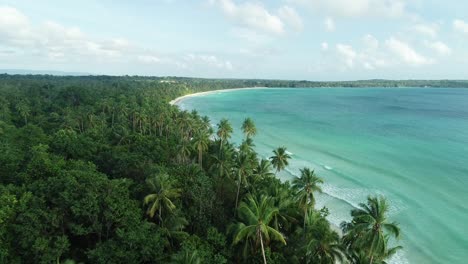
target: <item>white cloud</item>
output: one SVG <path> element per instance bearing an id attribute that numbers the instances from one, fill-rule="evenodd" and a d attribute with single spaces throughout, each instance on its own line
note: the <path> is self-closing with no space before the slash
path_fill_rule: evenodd
<path id="1" fill-rule="evenodd" d="M 437 24 L 415 24 L 417 25 L 412 26 L 411 30 L 420 34 L 426 36 L 433 38 L 434 38 L 437 36 L 439 27 L 438 26 Z"/>
<path id="2" fill-rule="evenodd" d="M 457 19 L 453 21 L 453 25 L 454 29 L 462 33 L 464 33 L 468 34 L 468 23 L 462 20 L 458 19 Z"/>
<path id="3" fill-rule="evenodd" d="M 152 64 L 153 63 L 160 63 L 161 61 L 161 59 L 155 56 L 149 55 L 141 55 L 137 56 L 137 58 L 138 60 L 144 63 Z"/>
<path id="4" fill-rule="evenodd" d="M 334 65 L 334 68 L 343 71 L 375 70 L 381 68 L 401 67 L 404 64 L 410 66 L 418 66 L 427 65 L 435 63 L 434 59 L 423 56 L 407 43 L 393 37 L 383 42 L 382 46 L 380 41 L 371 34 L 367 34 L 362 39 L 362 44 L 361 48 L 347 44 L 340 43 L 335 45 L 334 53 L 324 53 L 329 62 L 328 65 Z M 441 55 L 448 55 L 452 52 L 449 47 L 440 41 L 432 42 L 425 41 L 426 46 L 434 50 Z"/>
<path id="5" fill-rule="evenodd" d="M 252 29 L 271 34 L 280 34 L 285 33 L 284 24 L 280 17 L 269 12 L 263 5 L 259 3 L 255 3 L 247 2 L 241 4 L 237 4 L 231 0 L 210 0 L 211 4 L 215 4 L 219 6 L 225 15 L 233 21 L 240 26 Z"/>
<path id="6" fill-rule="evenodd" d="M 333 19 L 329 17 L 325 19 L 324 22 L 325 29 L 329 32 L 331 32 L 335 31 L 335 24 Z"/>
<path id="7" fill-rule="evenodd" d="M 450 55 L 452 52 L 451 48 L 449 47 L 444 43 L 440 41 L 431 42 L 425 41 L 424 44 L 428 47 L 437 52 L 439 55 L 446 56 Z"/>
<path id="8" fill-rule="evenodd" d="M 434 62 L 432 59 L 424 57 L 424 56 L 418 53 L 408 44 L 392 37 L 393 38 L 387 39 L 385 43 L 388 49 L 395 55 L 404 62 L 410 65 L 416 66 L 430 64 Z"/>
<path id="9" fill-rule="evenodd" d="M 106 65 L 119 67 L 123 65 L 128 67 L 128 65 L 151 67 L 156 64 L 173 69 L 187 69 L 193 66 L 202 66 L 208 69 L 217 69 L 232 70 L 234 65 L 228 60 L 223 60 L 211 55 L 193 55 L 192 61 L 184 56 L 171 54 L 165 55 L 136 45 L 123 38 L 95 38 L 90 36 L 77 27 L 70 27 L 51 21 L 36 24 L 32 24 L 26 15 L 14 8 L 0 6 L 0 48 L 6 52 L 0 50 L 0 55 L 4 64 L 7 59 L 14 60 L 19 54 L 37 62 L 42 65 L 56 65 L 53 63 L 61 63 L 68 66 L 85 63 L 89 68 L 102 62 Z"/>
<path id="10" fill-rule="evenodd" d="M 337 44 L 336 47 L 338 53 L 342 58 L 345 62 L 346 66 L 349 68 L 353 68 L 354 66 L 354 62 L 357 56 L 357 53 L 351 46 L 343 44 Z"/>
<path id="11" fill-rule="evenodd" d="M 406 0 L 290 0 L 290 2 L 305 6 L 314 11 L 322 13 L 324 12 L 328 15 L 332 15 L 336 17 L 361 17 L 365 16 L 378 17 L 390 17 L 394 18 L 403 16 L 407 13 L 406 8 Z"/>
<path id="12" fill-rule="evenodd" d="M 323 51 L 327 51 L 329 48 L 329 46 L 327 42 L 322 42 L 321 45 L 321 47 Z"/>
<path id="13" fill-rule="evenodd" d="M 303 29 L 303 23 L 301 18 L 298 14 L 294 8 L 288 6 L 284 6 L 278 9 L 278 16 L 287 24 L 297 31 L 299 31 Z"/>
<path id="14" fill-rule="evenodd" d="M 192 65 L 198 65 L 209 66 L 227 70 L 233 70 L 234 67 L 233 67 L 232 63 L 228 60 L 223 60 L 213 55 L 201 54 L 187 54 L 184 59 L 189 63 Z"/>
<path id="15" fill-rule="evenodd" d="M 374 50 L 378 49 L 379 45 L 379 41 L 372 35 L 371 34 L 367 34 L 367 35 L 363 37 L 363 42 L 365 47 L 369 50 Z"/>

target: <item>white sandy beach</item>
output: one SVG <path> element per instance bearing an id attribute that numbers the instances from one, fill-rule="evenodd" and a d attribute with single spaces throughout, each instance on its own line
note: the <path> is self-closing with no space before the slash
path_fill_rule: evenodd
<path id="1" fill-rule="evenodd" d="M 183 100 L 190 97 L 201 96 L 214 93 L 229 92 L 229 91 L 242 90 L 262 89 L 269 89 L 266 87 L 248 87 L 244 88 L 239 88 L 223 89 L 210 91 L 202 92 L 195 93 L 182 96 L 179 97 L 169 102 L 169 104 L 174 105 L 176 105 Z"/>

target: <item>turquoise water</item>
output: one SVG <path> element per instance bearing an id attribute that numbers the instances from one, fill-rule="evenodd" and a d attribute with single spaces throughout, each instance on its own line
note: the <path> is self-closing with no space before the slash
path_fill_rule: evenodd
<path id="1" fill-rule="evenodd" d="M 331 212 L 329 219 L 334 224 L 350 219 L 349 210 L 365 200 L 369 194 L 383 194 L 391 201 L 390 219 L 398 221 L 403 231 L 403 235 L 399 242 L 405 249 L 392 259 L 392 263 L 465 263 L 468 258 L 468 89 L 392 88 L 361 88 L 357 89 L 341 88 L 305 89 L 279 88 L 275 89 L 241 90 L 214 93 L 185 99 L 178 105 L 183 109 L 197 109 L 202 115 L 208 115 L 215 125 L 222 117 L 228 118 L 237 130 L 233 138 L 236 143 L 241 141 L 240 125 L 245 117 L 254 118 L 259 134 L 255 138 L 256 150 L 265 157 L 269 157 L 272 149 L 284 145 L 293 154 L 288 171 L 279 176 L 285 180 L 289 179 L 305 166 L 313 168 L 326 182 L 324 189 L 325 193 L 318 198 L 318 207 L 327 206 Z"/>

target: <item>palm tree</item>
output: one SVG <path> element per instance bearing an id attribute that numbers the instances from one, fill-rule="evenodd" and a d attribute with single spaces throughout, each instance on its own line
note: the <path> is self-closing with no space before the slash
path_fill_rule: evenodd
<path id="1" fill-rule="evenodd" d="M 388 223 L 386 214 L 389 208 L 387 201 L 383 196 L 377 197 L 371 197 L 369 196 L 367 200 L 367 204 L 359 204 L 360 208 L 351 211 L 352 220 L 351 223 L 343 223 L 342 228 L 345 233 L 343 240 L 350 250 L 364 253 L 371 264 L 375 261 L 383 261 L 401 247 L 397 247 L 392 249 L 387 248 L 389 237 L 392 236 L 399 239 L 400 231 L 397 222 Z"/>
<path id="2" fill-rule="evenodd" d="M 197 250 L 189 251 L 191 250 L 186 249 L 174 255 L 173 254 L 171 263 L 174 264 L 200 264 L 201 262 L 199 255 Z"/>
<path id="3" fill-rule="evenodd" d="M 250 118 L 246 118 L 243 123 L 242 125 L 242 129 L 244 134 L 246 138 L 249 138 L 256 135 L 257 132 L 256 127 L 252 119 Z"/>
<path id="4" fill-rule="evenodd" d="M 217 135 L 220 140 L 220 150 L 221 148 L 221 147 L 226 140 L 230 138 L 233 131 L 233 129 L 231 125 L 227 119 L 224 118 L 218 123 L 217 128 L 218 126 Z"/>
<path id="5" fill-rule="evenodd" d="M 268 186 L 265 190 L 268 195 L 272 197 L 273 205 L 278 209 L 278 213 L 275 217 L 274 222 L 274 227 L 278 230 L 284 230 L 286 234 L 292 226 L 297 223 L 298 210 L 294 203 L 293 197 L 290 190 L 289 184 L 282 183 L 279 179 L 275 178 L 271 178 L 266 181 L 266 186 Z"/>
<path id="6" fill-rule="evenodd" d="M 255 147 L 255 146 L 252 139 L 251 138 L 248 138 L 244 139 L 239 147 L 239 151 L 243 153 L 254 153 L 254 151 L 253 147 Z"/>
<path id="7" fill-rule="evenodd" d="M 29 106 L 29 103 L 25 100 L 21 100 L 16 106 L 16 110 L 17 110 L 19 114 L 24 120 L 25 125 L 27 125 L 28 121 L 28 117 L 30 116 L 31 110 Z"/>
<path id="8" fill-rule="evenodd" d="M 293 180 L 293 186 L 297 191 L 296 195 L 300 206 L 304 211 L 304 229 L 306 228 L 306 224 L 308 212 L 314 206 L 315 202 L 314 192 L 322 192 L 321 188 L 318 184 L 324 183 L 322 179 L 315 175 L 314 171 L 308 168 L 304 168 L 300 170 L 301 172 L 301 177 L 295 177 Z"/>
<path id="9" fill-rule="evenodd" d="M 328 264 L 343 263 L 345 258 L 344 248 L 340 243 L 340 237 L 336 232 L 330 229 L 330 225 L 328 221 L 316 211 L 310 211 L 307 222 L 308 227 L 307 231 L 303 230 L 306 234 L 306 243 L 305 247 L 306 259 L 306 263 L 313 259 L 312 263 Z"/>
<path id="10" fill-rule="evenodd" d="M 224 145 L 220 150 L 217 155 L 210 155 L 213 161 L 209 169 L 210 173 L 216 176 L 216 180 L 219 181 L 219 189 L 217 189 L 218 194 L 224 195 L 224 184 L 225 178 L 230 178 L 233 173 L 233 161 L 234 151 L 230 145 Z"/>
<path id="11" fill-rule="evenodd" d="M 270 161 L 266 159 L 262 159 L 258 164 L 258 165 L 254 170 L 254 176 L 259 179 L 263 179 L 265 178 L 272 177 L 275 175 L 271 172 L 272 166 L 272 165 Z"/>
<path id="12" fill-rule="evenodd" d="M 190 146 L 190 142 L 187 140 L 189 139 L 181 138 L 181 141 L 177 147 L 177 156 L 179 160 L 180 163 L 187 163 L 187 159 L 190 155 L 190 150 L 191 152 Z"/>
<path id="13" fill-rule="evenodd" d="M 292 158 L 291 157 L 288 153 L 287 154 L 286 147 L 280 147 L 273 151 L 274 154 L 275 155 L 270 157 L 271 162 L 274 167 L 275 167 L 277 172 L 281 171 L 282 170 L 287 166 L 289 165 L 288 160 Z"/>
<path id="14" fill-rule="evenodd" d="M 210 168 L 210 172 L 213 173 L 220 178 L 222 178 L 226 176 L 229 177 L 231 173 L 232 169 L 233 157 L 233 149 L 228 145 L 220 149 L 220 150 L 217 155 L 211 155 L 213 162 Z"/>
<path id="15" fill-rule="evenodd" d="M 242 183 L 247 186 L 248 182 L 247 178 L 252 172 L 250 156 L 245 154 L 239 154 L 237 157 L 235 167 L 236 165 L 237 181 L 237 187 L 236 204 L 235 208 L 237 209 L 240 191 L 240 187 Z"/>
<path id="16" fill-rule="evenodd" d="M 271 241 L 280 241 L 281 243 L 286 244 L 285 238 L 279 231 L 272 227 L 270 225 L 276 214 L 278 213 L 278 209 L 273 206 L 271 197 L 265 196 L 261 196 L 258 200 L 251 195 L 247 195 L 247 202 L 242 202 L 238 210 L 239 212 L 239 217 L 241 221 L 238 225 L 236 234 L 233 243 L 236 244 L 243 240 L 247 242 L 251 239 L 256 249 L 260 243 L 263 259 L 265 264 L 267 264 L 264 247 L 265 242 L 268 246 Z"/>
<path id="17" fill-rule="evenodd" d="M 210 140 L 209 137 L 208 133 L 204 130 L 198 130 L 193 139 L 192 140 L 194 147 L 198 152 L 198 162 L 201 167 L 202 165 L 202 158 L 203 152 L 207 150 L 209 145 Z"/>
<path id="18" fill-rule="evenodd" d="M 144 204 L 149 205 L 147 209 L 147 213 L 152 219 L 158 210 L 158 217 L 162 227 L 163 223 L 163 210 L 169 213 L 172 213 L 176 207 L 173 202 L 173 199 L 178 198 L 180 195 L 181 190 L 173 187 L 169 177 L 167 174 L 161 174 L 148 178 L 146 182 L 151 192 L 151 193 L 144 197 Z"/>
<path id="19" fill-rule="evenodd" d="M 167 240 L 166 244 L 172 248 L 174 244 L 174 241 L 179 242 L 184 241 L 190 235 L 186 232 L 182 230 L 188 225 L 188 221 L 182 216 L 180 210 L 172 212 L 174 213 L 168 216 L 167 216 L 161 227 L 159 231 Z"/>
<path id="20" fill-rule="evenodd" d="M 212 127 L 211 126 L 210 120 L 208 116 L 203 116 L 201 119 L 203 126 L 207 128 L 207 129 Z"/>

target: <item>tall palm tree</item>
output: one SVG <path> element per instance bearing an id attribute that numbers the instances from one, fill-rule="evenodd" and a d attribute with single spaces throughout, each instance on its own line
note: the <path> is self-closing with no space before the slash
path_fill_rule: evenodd
<path id="1" fill-rule="evenodd" d="M 253 149 L 255 146 L 252 139 L 251 138 L 247 138 L 245 139 L 244 139 L 239 147 L 239 151 L 243 153 L 254 153 L 254 149 Z"/>
<path id="2" fill-rule="evenodd" d="M 229 146 L 224 146 L 224 147 L 220 149 L 220 151 L 216 154 L 210 155 L 213 160 L 213 161 L 210 167 L 210 172 L 215 174 L 217 177 L 221 178 L 228 177 L 231 175 L 234 152 L 233 149 Z"/>
<path id="3" fill-rule="evenodd" d="M 386 215 L 389 208 L 387 201 L 383 196 L 377 197 L 371 197 L 369 196 L 367 200 L 367 204 L 359 204 L 360 209 L 355 209 L 351 211 L 352 221 L 349 223 L 343 223 L 342 228 L 345 233 L 343 240 L 350 250 L 364 253 L 371 264 L 376 260 L 378 261 L 382 261 L 395 252 L 399 247 L 392 249 L 387 249 L 389 237 L 392 236 L 399 239 L 400 231 L 397 223 L 393 222 L 389 223 Z"/>
<path id="4" fill-rule="evenodd" d="M 285 233 L 291 231 L 290 228 L 299 221 L 297 220 L 298 212 L 297 208 L 295 205 L 293 197 L 290 189 L 289 184 L 286 185 L 276 178 L 272 178 L 266 181 L 268 186 L 265 190 L 268 195 L 272 197 L 273 205 L 278 209 L 278 213 L 275 217 L 274 222 L 274 227 L 278 230 L 284 230 Z"/>
<path id="5" fill-rule="evenodd" d="M 202 123 L 207 129 L 211 127 L 211 125 L 210 120 L 208 116 L 203 116 L 201 119 Z"/>
<path id="6" fill-rule="evenodd" d="M 262 179 L 275 176 L 273 175 L 275 174 L 271 172 L 272 168 L 272 165 L 270 161 L 266 159 L 262 159 L 254 170 L 254 176 L 258 179 Z"/>
<path id="7" fill-rule="evenodd" d="M 340 237 L 335 231 L 331 230 L 329 222 L 316 211 L 310 211 L 307 219 L 307 224 L 308 228 L 307 231 L 303 230 L 306 234 L 305 255 L 306 253 L 306 263 L 309 263 L 312 259 L 312 263 L 328 264 L 343 263 L 346 257 L 344 249 L 340 242 Z"/>
<path id="8" fill-rule="evenodd" d="M 198 130 L 194 136 L 192 140 L 194 147 L 198 152 L 198 162 L 201 167 L 202 165 L 203 152 L 207 150 L 210 142 L 209 135 L 205 130 Z"/>
<path id="9" fill-rule="evenodd" d="M 174 264 L 199 264 L 201 263 L 201 259 L 200 258 L 197 250 L 190 251 L 186 249 L 176 254 L 175 253 L 172 257 L 172 259 L 171 263 Z"/>
<path id="10" fill-rule="evenodd" d="M 321 187 L 318 185 L 323 183 L 322 179 L 315 175 L 314 171 L 308 168 L 304 168 L 300 170 L 302 176 L 293 178 L 293 188 L 295 188 L 297 192 L 296 194 L 298 199 L 299 205 L 304 211 L 304 229 L 306 228 L 306 224 L 308 212 L 314 206 L 315 202 L 314 192 L 322 192 Z"/>
<path id="11" fill-rule="evenodd" d="M 231 125 L 227 119 L 224 118 L 220 120 L 220 121 L 217 125 L 218 128 L 217 133 L 218 138 L 219 136 L 220 142 L 220 149 L 224 142 L 226 142 L 226 140 L 230 138 L 233 131 L 233 129 Z"/>
<path id="12" fill-rule="evenodd" d="M 240 191 L 241 184 L 248 185 L 248 176 L 252 174 L 252 170 L 251 165 L 250 156 L 246 154 L 239 154 L 237 157 L 235 167 L 236 167 L 237 179 L 237 186 L 236 205 L 235 207 L 237 210 Z"/>
<path id="13" fill-rule="evenodd" d="M 147 209 L 147 213 L 152 219 L 158 211 L 158 218 L 162 227 L 163 223 L 163 211 L 165 212 L 172 213 L 176 207 L 173 202 L 174 199 L 179 197 L 181 190 L 172 186 L 172 182 L 167 174 L 161 174 L 148 178 L 146 181 L 151 193 L 144 197 L 144 204 L 149 205 Z"/>
<path id="14" fill-rule="evenodd" d="M 243 123 L 242 125 L 242 129 L 244 134 L 246 138 L 249 138 L 256 135 L 257 134 L 257 130 L 255 125 L 252 119 L 250 118 L 246 118 Z"/>
<path id="15" fill-rule="evenodd" d="M 219 182 L 217 190 L 217 193 L 223 196 L 225 188 L 224 183 L 226 178 L 230 178 L 233 174 L 233 169 L 234 159 L 233 161 L 234 152 L 233 148 L 229 145 L 224 145 L 217 154 L 211 155 L 212 163 L 209 169 L 210 173 L 216 176 L 216 181 Z"/>
<path id="16" fill-rule="evenodd" d="M 260 196 L 258 200 L 251 195 L 247 195 L 247 202 L 242 202 L 238 210 L 239 212 L 239 217 L 241 221 L 238 226 L 236 235 L 235 235 L 233 243 L 236 244 L 243 240 L 252 241 L 256 249 L 260 243 L 263 259 L 265 264 L 267 263 L 265 253 L 264 244 L 270 245 L 270 241 L 279 241 L 284 244 L 286 244 L 284 236 L 276 229 L 270 226 L 275 216 L 278 212 L 278 209 L 273 206 L 271 197 L 264 196 Z"/>
<path id="17" fill-rule="evenodd" d="M 270 159 L 272 164 L 276 169 L 277 173 L 278 172 L 282 170 L 287 166 L 289 165 L 289 164 L 288 160 L 292 158 L 291 157 L 288 153 L 287 154 L 286 147 L 280 147 L 274 150 L 273 149 L 274 156 L 271 156 Z"/>
<path id="18" fill-rule="evenodd" d="M 27 125 L 28 121 L 28 119 L 29 115 L 30 117 L 31 111 L 29 104 L 26 100 L 21 100 L 16 106 L 16 110 L 17 110 L 19 114 L 24 120 L 25 125 Z"/>
<path id="19" fill-rule="evenodd" d="M 187 163 L 187 160 L 190 155 L 191 148 L 190 147 L 190 143 L 188 139 L 182 138 L 178 146 L 177 147 L 177 157 L 180 163 Z"/>
<path id="20" fill-rule="evenodd" d="M 186 232 L 182 230 L 188 225 L 188 221 L 181 215 L 180 208 L 171 214 L 167 216 L 161 227 L 158 231 L 165 237 L 167 244 L 171 249 L 174 245 L 174 242 L 180 243 L 186 239 L 190 235 Z"/>

